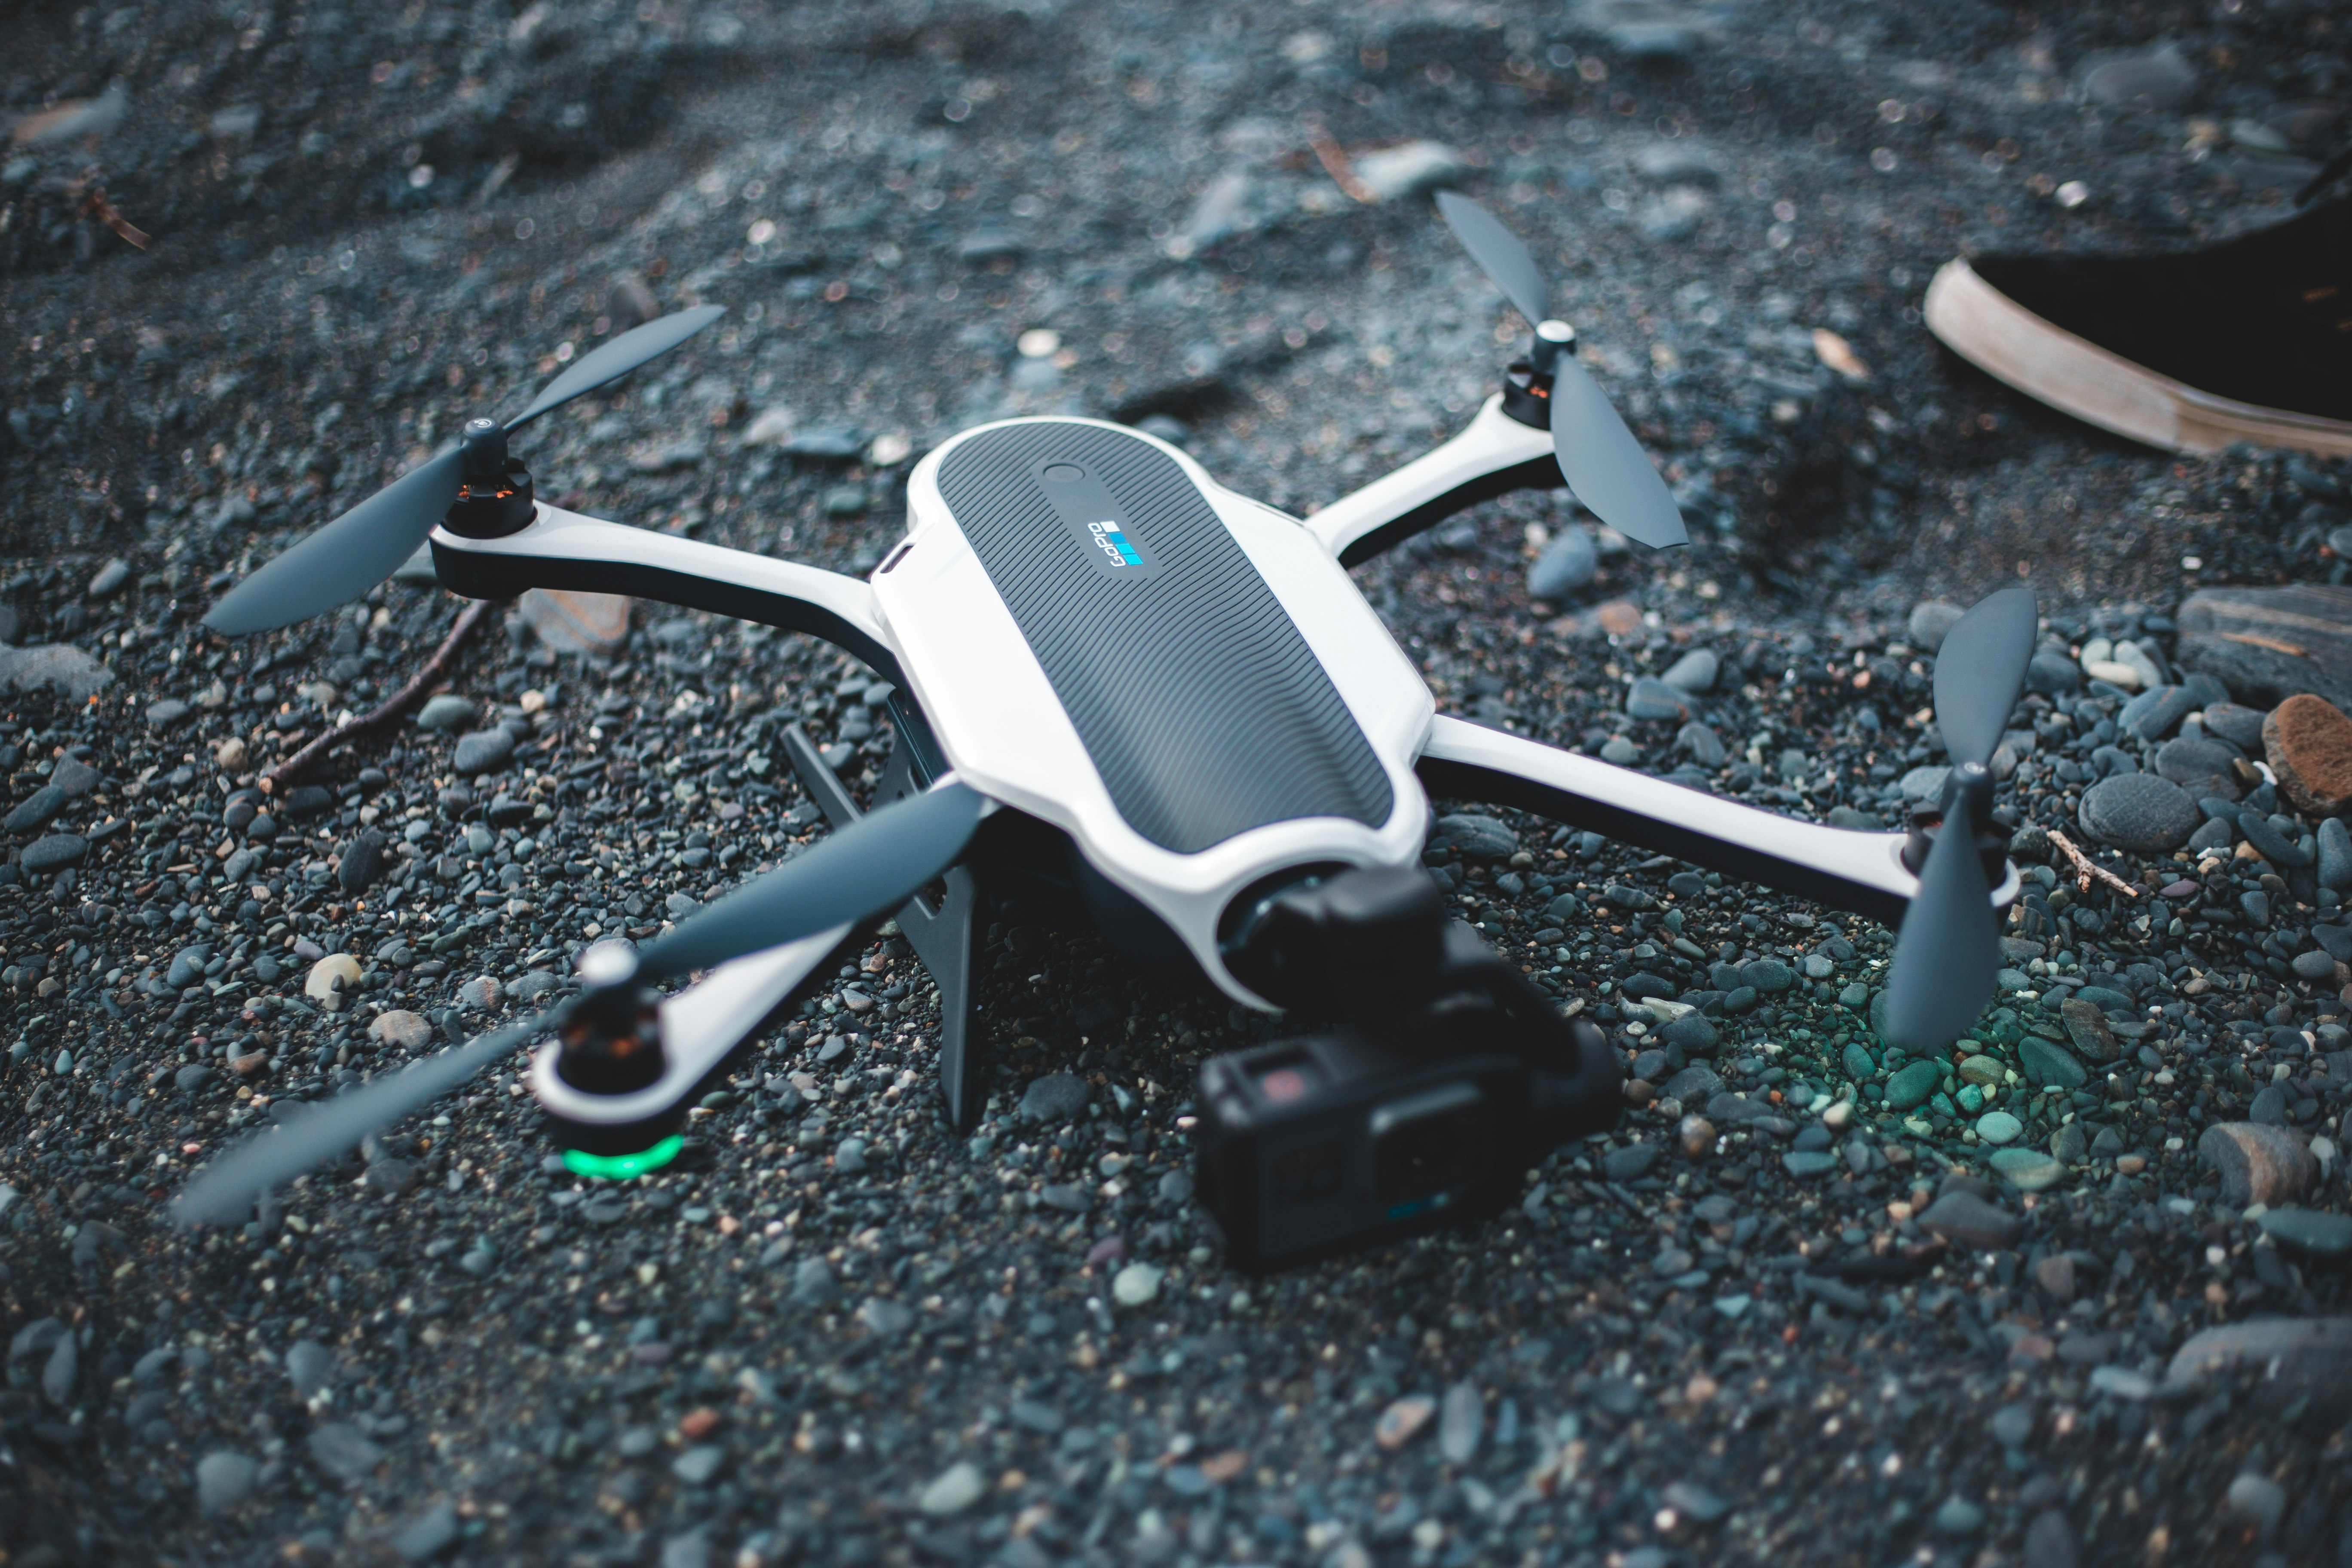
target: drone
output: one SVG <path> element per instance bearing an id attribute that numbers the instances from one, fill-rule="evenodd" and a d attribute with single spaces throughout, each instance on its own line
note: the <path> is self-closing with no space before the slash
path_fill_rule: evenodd
<path id="1" fill-rule="evenodd" d="M 1453 233 L 1532 329 L 1528 349 L 1460 435 L 1303 521 L 1223 487 L 1179 447 L 1113 422 L 1054 415 L 968 428 L 924 456 L 908 479 L 907 532 L 866 579 L 596 519 L 539 500 L 509 439 L 533 420 L 674 348 L 724 313 L 709 305 L 646 322 L 578 360 L 508 422 L 474 418 L 453 445 L 249 575 L 205 617 L 223 636 L 259 633 L 327 612 L 375 586 L 427 542 L 440 583 L 464 596 L 501 599 L 534 587 L 625 593 L 814 636 L 862 660 L 888 682 L 897 744 L 864 812 L 796 730 L 785 750 L 831 831 L 642 945 L 599 941 L 577 958 L 579 992 L 545 1012 L 348 1090 L 240 1144 L 192 1181 L 176 1205 L 186 1224 L 239 1220 L 262 1195 L 537 1040 L 528 1080 L 567 1165 L 584 1176 L 642 1174 L 677 1152 L 688 1104 L 737 1049 L 819 986 L 840 952 L 892 917 L 937 984 L 942 1013 L 938 1068 L 946 1121 L 968 1129 L 983 1101 L 974 1021 L 976 940 L 990 914 L 1050 889 L 1139 960 L 1190 972 L 1244 1007 L 1332 1022 L 1325 1032 L 1211 1058 L 1201 1069 L 1195 1129 L 1199 1197 L 1239 1267 L 1265 1269 L 1500 1207 L 1530 1151 L 1614 1125 L 1624 1071 L 1597 1029 L 1571 1019 L 1446 908 L 1419 864 L 1438 796 L 1510 807 L 1901 927 L 1887 985 L 1888 1035 L 1922 1049 L 1949 1042 L 1991 994 L 2000 919 L 2021 885 L 1993 816 L 1991 759 L 2022 688 L 2039 620 L 2031 591 L 2010 588 L 1974 605 L 1940 646 L 1933 711 L 1952 764 L 1941 799 L 1895 832 L 1801 821 L 1446 714 L 1347 571 L 1475 503 L 1514 489 L 1566 488 L 1603 522 L 1654 550 L 1687 543 L 1677 506 L 1636 438 L 1581 364 L 1534 258 L 1484 206 L 1449 191 L 1437 203 Z"/>

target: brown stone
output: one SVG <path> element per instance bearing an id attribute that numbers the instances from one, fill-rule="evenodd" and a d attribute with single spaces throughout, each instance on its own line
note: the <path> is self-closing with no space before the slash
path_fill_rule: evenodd
<path id="1" fill-rule="evenodd" d="M 1690 1159 L 1701 1159 L 1712 1153 L 1717 1135 L 1716 1126 L 1706 1118 L 1696 1115 L 1685 1115 L 1677 1126 L 1677 1133 L 1683 1152 Z"/>
<path id="2" fill-rule="evenodd" d="M 1642 624 L 1641 612 L 1633 604 L 1623 600 L 1615 600 L 1600 605 L 1593 613 L 1601 628 L 1609 635 L 1622 637 L 1633 635 L 1640 630 Z"/>
<path id="3" fill-rule="evenodd" d="M 2352 801 L 2352 718 L 2324 699 L 2308 693 L 2289 698 L 2266 716 L 2263 728 L 2265 752 L 2282 791 L 2299 810 L 2314 816 L 2336 815 Z"/>
<path id="4" fill-rule="evenodd" d="M 625 644 L 629 631 L 632 601 L 628 596 L 574 591 L 534 588 L 524 593 L 518 606 L 526 623 L 543 643 L 559 653 L 612 655 Z"/>
<path id="5" fill-rule="evenodd" d="M 1394 1451 L 1403 1447 L 1423 1429 L 1436 1411 L 1436 1400 L 1425 1394 L 1415 1394 L 1397 1400 L 1385 1410 L 1378 1421 L 1375 1433 L 1376 1442 L 1384 1450 Z"/>
<path id="6" fill-rule="evenodd" d="M 2198 1142 L 2200 1162 L 2216 1170 L 2221 1177 L 2222 1203 L 2230 1207 L 2243 1207 L 2257 1203 L 2273 1206 L 2292 1202 L 2302 1194 L 2317 1173 L 2317 1164 L 2302 1136 L 2283 1127 L 2250 1122 L 2232 1122 L 2210 1125 Z"/>

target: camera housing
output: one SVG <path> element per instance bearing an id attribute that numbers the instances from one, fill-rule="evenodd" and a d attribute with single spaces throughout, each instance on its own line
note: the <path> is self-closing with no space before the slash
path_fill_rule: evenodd
<path id="1" fill-rule="evenodd" d="M 1598 1029 L 1558 1016 L 1552 1003 L 1465 925 L 1448 920 L 1433 884 L 1414 871 L 1353 871 L 1269 898 L 1237 940 L 1255 949 L 1237 964 L 1290 980 L 1300 1001 L 1335 1006 L 1347 1016 L 1335 1029 L 1210 1058 L 1199 1071 L 1195 1192 L 1234 1267 L 1261 1273 L 1496 1212 L 1510 1200 L 1524 1169 L 1559 1142 L 1613 1126 L 1622 1103 L 1622 1074 Z"/>

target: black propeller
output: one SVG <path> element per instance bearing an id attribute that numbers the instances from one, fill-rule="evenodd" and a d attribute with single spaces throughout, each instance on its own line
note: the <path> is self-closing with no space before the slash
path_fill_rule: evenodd
<path id="1" fill-rule="evenodd" d="M 1937 1049 L 1959 1035 L 1975 1020 L 1991 992 L 1999 962 L 1999 919 L 1990 907 L 1990 888 L 1976 846 L 1977 834 L 1990 822 L 1993 784 L 1988 766 L 2023 686 L 2038 627 L 2038 606 L 2031 588 L 2003 590 L 1979 602 L 1952 628 L 1937 653 L 1935 714 L 1952 763 L 1943 804 L 1943 820 L 1920 871 L 1920 886 L 1903 920 L 1888 980 L 1886 1021 L 1889 1037 L 1915 1049 Z"/>
<path id="2" fill-rule="evenodd" d="M 592 984 L 608 990 L 673 977 L 845 924 L 853 924 L 898 906 L 959 859 L 991 804 L 977 792 L 952 781 L 872 812 L 709 906 L 637 954 L 635 964 L 593 966 Z M 340 1095 L 239 1146 L 192 1181 L 173 1206 L 183 1225 L 241 1221 L 260 1196 L 460 1085 L 486 1067 L 562 1024 L 594 999 L 593 992 L 382 1078 L 363 1089 Z"/>
<path id="3" fill-rule="evenodd" d="M 582 358 L 545 387 L 521 413 L 500 427 L 481 420 L 469 426 L 467 441 L 451 447 L 323 527 L 250 575 L 213 607 L 204 623 L 229 637 L 269 630 L 324 613 L 376 585 L 415 552 L 454 504 L 476 467 L 467 464 L 468 447 L 496 447 L 495 461 L 503 464 L 503 438 L 553 408 L 620 378 L 699 331 L 724 314 L 723 307 L 706 306 L 658 318 L 623 334 Z"/>
<path id="4" fill-rule="evenodd" d="M 1687 544 L 1688 539 L 1678 508 L 1655 468 L 1604 394 L 1574 357 L 1574 330 L 1550 317 L 1549 282 L 1522 241 L 1481 205 L 1456 193 L 1441 190 L 1436 198 L 1442 215 L 1460 243 L 1535 330 L 1534 369 L 1550 378 L 1550 430 L 1562 477 L 1579 501 L 1620 532 L 1654 549 Z"/>

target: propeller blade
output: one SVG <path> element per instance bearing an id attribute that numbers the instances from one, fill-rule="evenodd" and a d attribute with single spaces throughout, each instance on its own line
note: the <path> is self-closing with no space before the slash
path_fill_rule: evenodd
<path id="1" fill-rule="evenodd" d="M 509 433 L 567 402 L 620 378 L 705 329 L 725 313 L 725 307 L 710 305 L 668 314 L 636 327 L 582 357 L 540 392 L 528 407 L 505 426 Z"/>
<path id="2" fill-rule="evenodd" d="M 1989 763 L 2022 690 L 2034 649 L 2038 625 L 2038 605 L 2032 588 L 2019 586 L 1996 593 L 1974 605 L 1951 629 L 1937 650 L 1934 690 L 1935 716 L 1952 762 Z"/>
<path id="3" fill-rule="evenodd" d="M 1888 981 L 1886 1015 L 1889 1037 L 1914 1051 L 1940 1049 L 1972 1024 L 1992 992 L 1999 959 L 1998 929 L 1989 903 L 1990 892 L 1961 807 L 1949 814 L 1928 853 L 1918 889 L 1902 921 Z"/>
<path id="4" fill-rule="evenodd" d="M 959 783 L 948 783 L 870 813 L 695 914 L 640 952 L 637 972 L 648 981 L 674 977 L 834 927 L 861 921 L 896 907 L 954 864 L 971 840 L 990 803 L 984 795 Z"/>
<path id="5" fill-rule="evenodd" d="M 423 543 L 457 499 L 461 484 L 462 449 L 452 447 L 322 527 L 246 578 L 204 616 L 205 625 L 226 637 L 274 629 L 322 614 L 364 593 L 390 576 Z"/>
<path id="6" fill-rule="evenodd" d="M 1441 214 L 1463 247 L 1532 326 L 1549 318 L 1549 286 L 1545 275 L 1519 238 L 1479 203 L 1453 191 L 1438 191 L 1435 200 Z"/>
<path id="7" fill-rule="evenodd" d="M 1550 420 L 1555 452 L 1563 476 L 1576 499 L 1602 521 L 1629 538 L 1656 550 L 1689 543 L 1680 510 L 1657 469 L 1601 389 L 1572 356 L 1563 352 L 1553 364 Z"/>
<path id="8" fill-rule="evenodd" d="M 173 1216 L 183 1225 L 241 1223 L 260 1196 L 358 1144 L 365 1137 L 450 1091 L 481 1070 L 557 1024 L 571 1002 L 537 1016 L 423 1059 L 360 1089 L 318 1103 L 313 1109 L 238 1145 L 194 1178 L 173 1204 Z"/>

